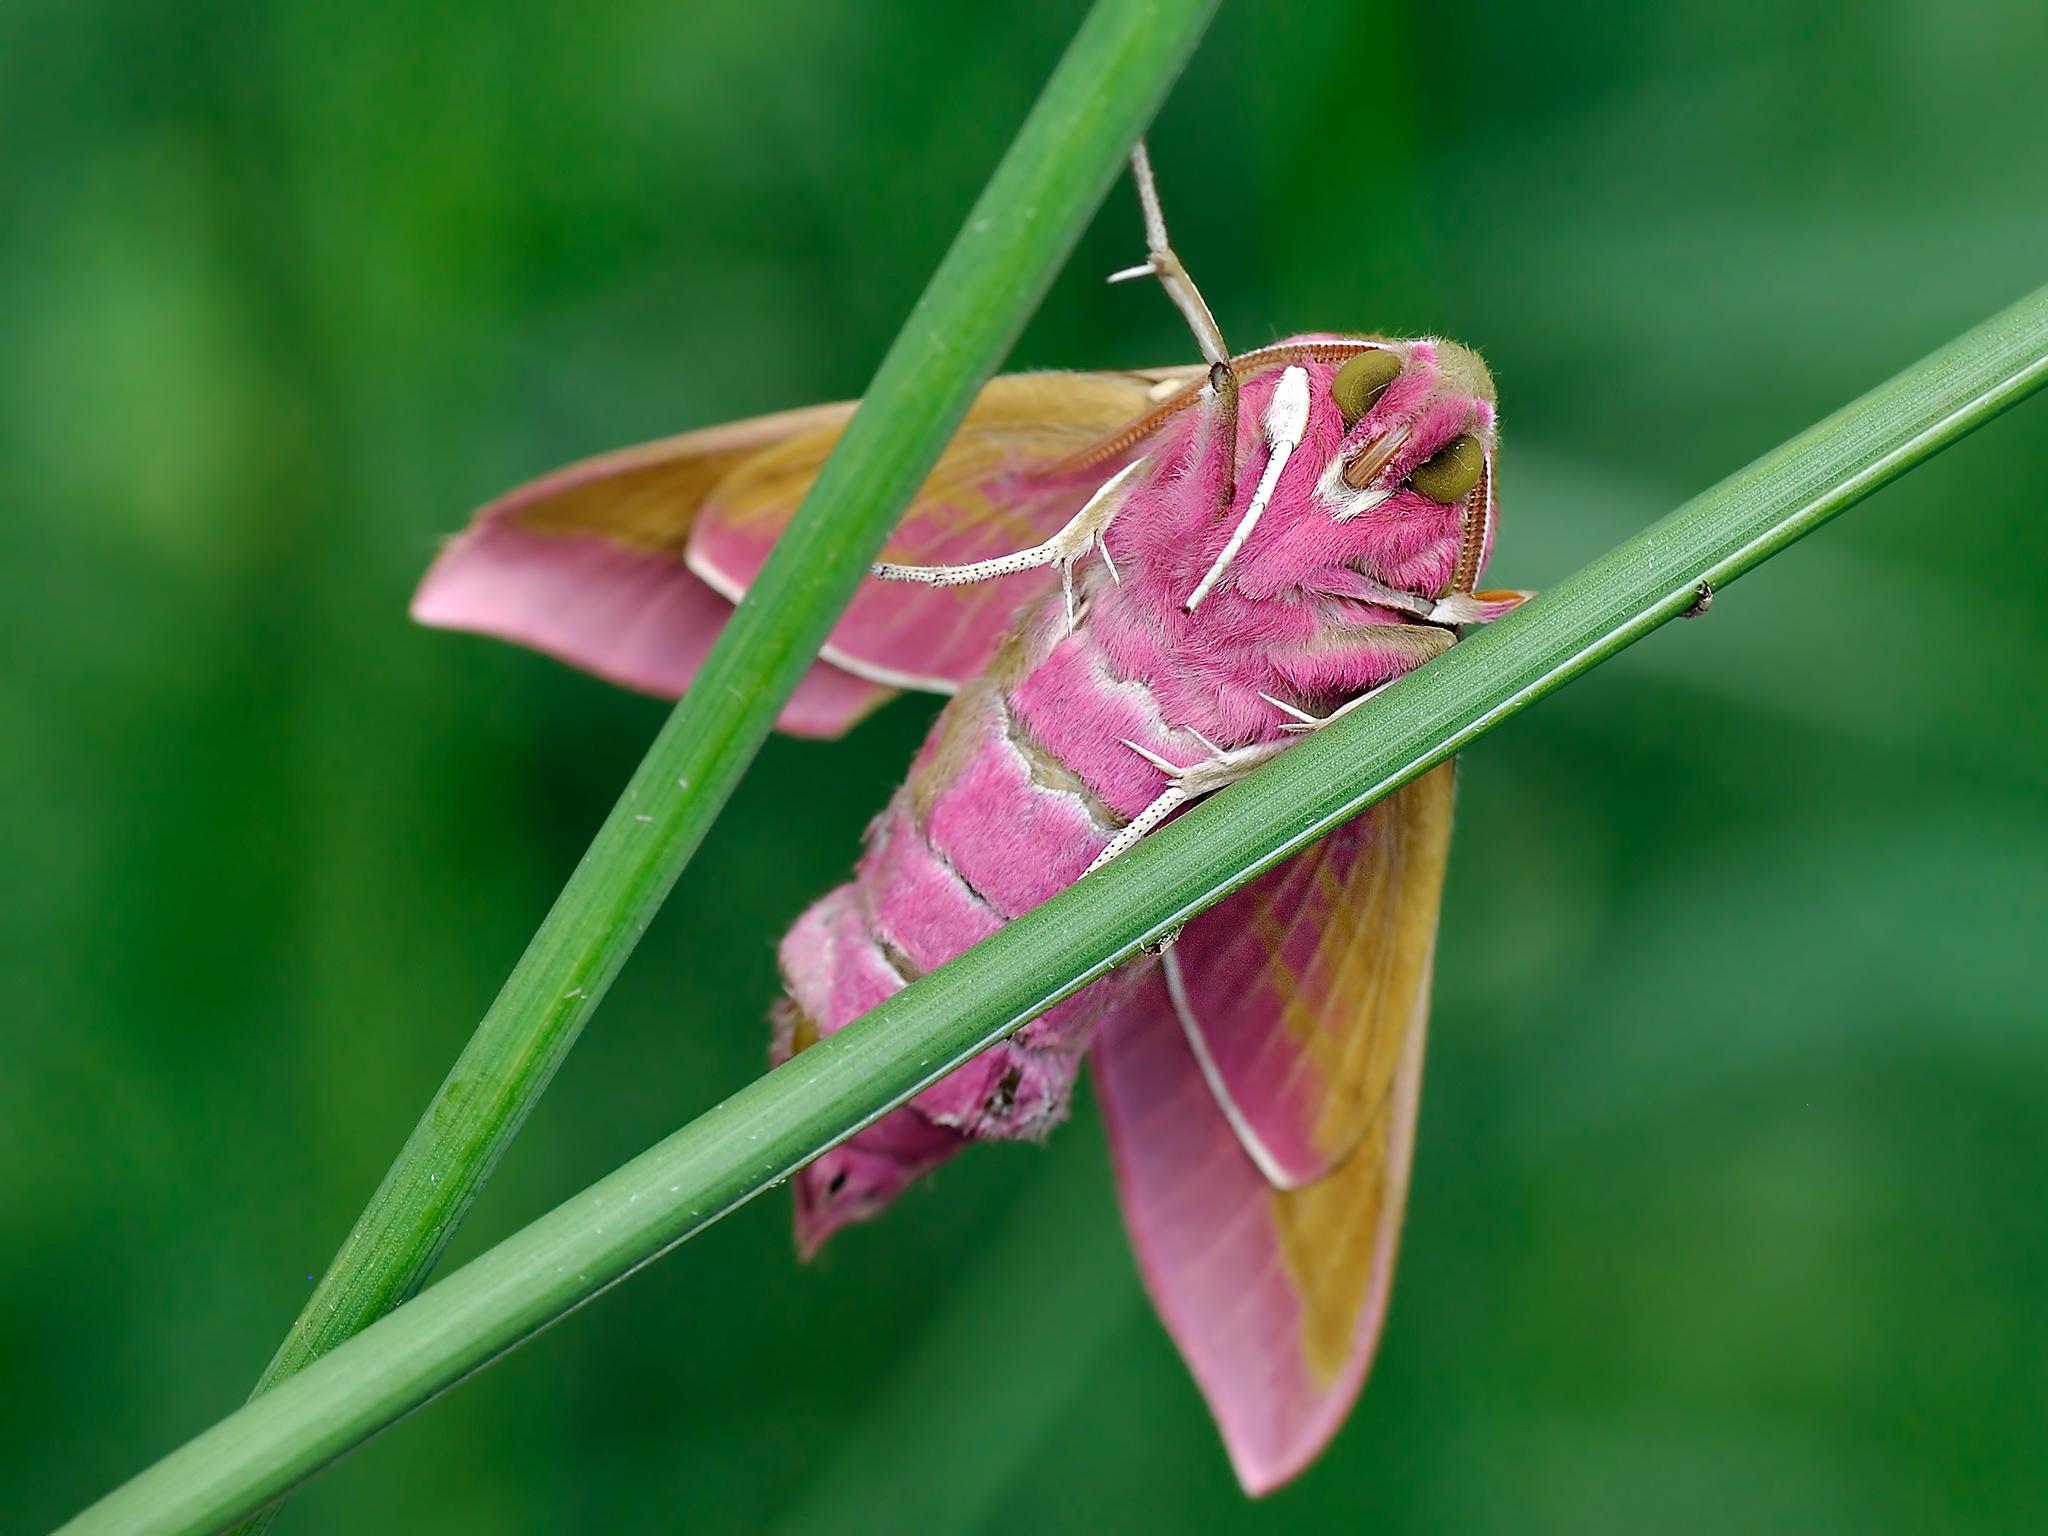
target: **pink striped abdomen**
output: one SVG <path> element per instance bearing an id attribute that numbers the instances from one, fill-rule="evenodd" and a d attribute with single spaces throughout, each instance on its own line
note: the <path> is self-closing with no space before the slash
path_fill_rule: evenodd
<path id="1" fill-rule="evenodd" d="M 1161 791 L 1165 776 L 1122 743 L 1127 737 L 1175 761 L 1194 762 L 1207 749 L 1163 722 L 1146 686 L 1113 678 L 1087 625 L 1067 634 L 1062 605 L 1055 594 L 1026 612 L 985 673 L 963 687 L 935 722 L 904 786 L 870 827 L 855 877 L 807 909 L 783 942 L 779 956 L 794 1013 L 777 1033 L 777 1059 L 836 1029 L 1078 879 L 1121 827 Z M 1063 1117 L 1094 1022 L 1123 996 L 1139 971 L 1128 966 L 1081 991 L 911 1101 L 917 1114 L 969 1138 L 1038 1136 Z"/>

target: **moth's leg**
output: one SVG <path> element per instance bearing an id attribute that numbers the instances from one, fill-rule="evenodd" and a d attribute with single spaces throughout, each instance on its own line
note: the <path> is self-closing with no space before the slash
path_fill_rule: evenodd
<path id="1" fill-rule="evenodd" d="M 1339 637 L 1328 635 L 1311 646 L 1269 651 L 1268 657 L 1277 691 L 1293 695 L 1294 704 L 1266 693 L 1260 696 L 1295 722 L 1291 729 L 1326 718 L 1307 713 L 1299 701 L 1336 697 L 1351 701 L 1344 708 L 1353 708 L 1366 693 L 1441 656 L 1458 642 L 1460 628 L 1492 621 L 1513 610 L 1532 594 L 1496 590 L 1434 599 L 1387 588 L 1365 599 L 1395 612 L 1408 611 L 1428 621 L 1358 625 Z"/>
<path id="2" fill-rule="evenodd" d="M 1437 624 L 1469 625 L 1491 622 L 1516 608 L 1536 594 L 1527 590 L 1500 589 L 1466 593 L 1455 593 L 1435 602 L 1428 615 L 1430 621 Z"/>
<path id="3" fill-rule="evenodd" d="M 969 585 L 1049 565 L 1059 566 L 1070 628 L 1077 621 L 1072 571 L 1092 548 L 1099 548 L 1113 580 L 1121 580 L 1102 538 L 1122 504 L 1127 487 L 1148 461 L 1140 459 L 1118 471 L 1092 495 L 1082 509 L 1053 537 L 1040 544 L 1012 554 L 960 565 L 914 565 L 880 561 L 870 569 L 877 578 L 939 586 Z"/>
<path id="4" fill-rule="evenodd" d="M 1145 263 L 1113 273 L 1108 281 L 1113 283 L 1155 275 L 1190 327 L 1205 360 L 1212 365 L 1228 363 L 1230 355 L 1211 312 L 1169 241 L 1146 146 L 1141 139 L 1132 151 L 1132 170 L 1142 207 L 1148 253 Z"/>
<path id="5" fill-rule="evenodd" d="M 1292 736 L 1314 732 L 1357 709 L 1398 678 L 1440 656 L 1458 642 L 1453 626 L 1489 622 L 1512 610 L 1534 594 L 1515 591 L 1489 591 L 1434 600 L 1388 588 L 1377 601 L 1397 610 L 1405 601 L 1413 611 L 1429 613 L 1433 623 L 1365 625 L 1353 631 L 1346 645 L 1325 645 L 1310 653 L 1271 657 L 1279 681 L 1306 696 L 1353 695 L 1325 716 L 1267 692 L 1257 696 L 1288 718 L 1279 728 Z"/>
<path id="6" fill-rule="evenodd" d="M 1146 759 L 1168 776 L 1167 787 L 1116 835 L 1083 873 L 1092 873 L 1132 847 L 1182 805 L 1234 783 L 1293 744 L 1289 741 L 1264 742 L 1241 748 L 1217 751 L 1209 758 L 1188 766 L 1178 765 L 1139 744 L 1125 739 L 1121 743 Z"/>
<path id="7" fill-rule="evenodd" d="M 1387 683 L 1370 689 L 1345 702 L 1326 716 L 1318 716 L 1273 696 L 1261 692 L 1260 697 L 1291 718 L 1279 728 L 1292 735 L 1308 734 L 1322 729 L 1359 707 L 1385 689 Z"/>

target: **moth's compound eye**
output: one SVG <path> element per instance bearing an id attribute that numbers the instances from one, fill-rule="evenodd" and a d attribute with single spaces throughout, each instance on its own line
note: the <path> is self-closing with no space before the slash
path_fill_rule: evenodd
<path id="1" fill-rule="evenodd" d="M 1413 489 L 1433 502 L 1449 506 L 1465 497 L 1477 484 L 1483 472 L 1484 454 L 1476 438 L 1467 434 L 1452 439 L 1410 474 L 1408 482 Z"/>
<path id="2" fill-rule="evenodd" d="M 1344 363 L 1335 374 L 1331 386 L 1331 394 L 1341 413 L 1347 428 L 1354 426 L 1373 406 L 1401 371 L 1401 360 L 1392 352 L 1376 349 L 1359 353 Z"/>

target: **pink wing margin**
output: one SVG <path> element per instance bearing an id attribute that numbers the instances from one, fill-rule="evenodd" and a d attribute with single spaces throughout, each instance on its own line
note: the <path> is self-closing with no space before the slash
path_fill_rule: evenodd
<path id="1" fill-rule="evenodd" d="M 593 538 L 565 538 L 531 532 L 499 516 L 496 504 L 438 558 L 415 597 L 410 614 L 423 625 L 487 634 L 532 648 L 620 685 L 665 698 L 680 696 L 701 666 L 733 606 L 671 556 Z M 843 734 L 895 691 L 823 661 L 811 665 L 777 719 L 778 729 L 797 736 L 835 737 Z"/>

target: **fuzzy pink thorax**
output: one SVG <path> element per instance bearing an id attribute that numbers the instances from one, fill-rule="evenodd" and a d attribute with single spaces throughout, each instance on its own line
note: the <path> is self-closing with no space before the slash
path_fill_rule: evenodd
<path id="1" fill-rule="evenodd" d="M 1405 355 L 1407 367 L 1368 414 L 1348 430 L 1329 389 L 1338 364 L 1309 362 L 1310 414 L 1303 440 L 1287 463 L 1263 518 L 1214 591 L 1193 615 L 1183 604 L 1222 549 L 1250 501 L 1270 453 L 1261 425 L 1282 373 L 1269 369 L 1244 383 L 1239 407 L 1234 498 L 1223 504 L 1223 459 L 1204 438 L 1202 416 L 1191 411 L 1171 424 L 1153 450 L 1154 468 L 1131 495 L 1105 539 L 1124 579 L 1117 601 L 1103 603 L 1105 582 L 1090 578 L 1090 619 L 1115 670 L 1153 688 L 1167 717 L 1228 745 L 1271 738 L 1281 720 L 1259 694 L 1273 691 L 1322 710 L 1415 666 L 1413 649 L 1375 645 L 1363 628 L 1416 622 L 1417 614 L 1358 601 L 1359 578 L 1426 599 L 1441 597 L 1452 583 L 1467 531 L 1465 508 L 1435 503 L 1404 484 L 1411 472 L 1461 433 L 1475 435 L 1491 461 L 1496 414 L 1481 371 L 1475 388 L 1469 352 L 1428 341 L 1388 344 Z M 1325 495 L 1332 465 L 1397 428 L 1406 438 L 1377 479 L 1392 492 L 1376 507 L 1340 522 Z M 1459 366 L 1439 361 L 1455 350 Z"/>
<path id="2" fill-rule="evenodd" d="M 1418 595 L 1441 596 L 1451 583 L 1463 534 L 1462 508 L 1432 502 L 1404 484 L 1412 471 L 1459 434 L 1473 433 L 1491 458 L 1495 428 L 1492 398 L 1462 375 L 1439 361 L 1449 344 L 1418 341 L 1388 345 L 1405 356 L 1406 368 L 1369 412 L 1348 431 L 1330 389 L 1338 364 L 1307 362 L 1311 416 L 1302 443 L 1289 461 L 1259 527 L 1223 584 L 1253 603 L 1315 590 L 1321 573 L 1348 567 Z M 1160 447 L 1161 472 L 1147 479 L 1152 506 L 1119 515 L 1118 531 L 1132 524 L 1149 533 L 1160 571 L 1198 580 L 1247 506 L 1269 453 L 1260 425 L 1281 377 L 1277 369 L 1246 381 L 1238 413 L 1236 495 L 1229 508 L 1214 512 L 1220 464 L 1189 445 L 1199 423 L 1180 427 L 1181 442 Z M 1319 486 L 1333 462 L 1394 431 L 1406 431 L 1402 445 L 1376 479 L 1393 494 L 1372 511 L 1339 522 Z"/>

